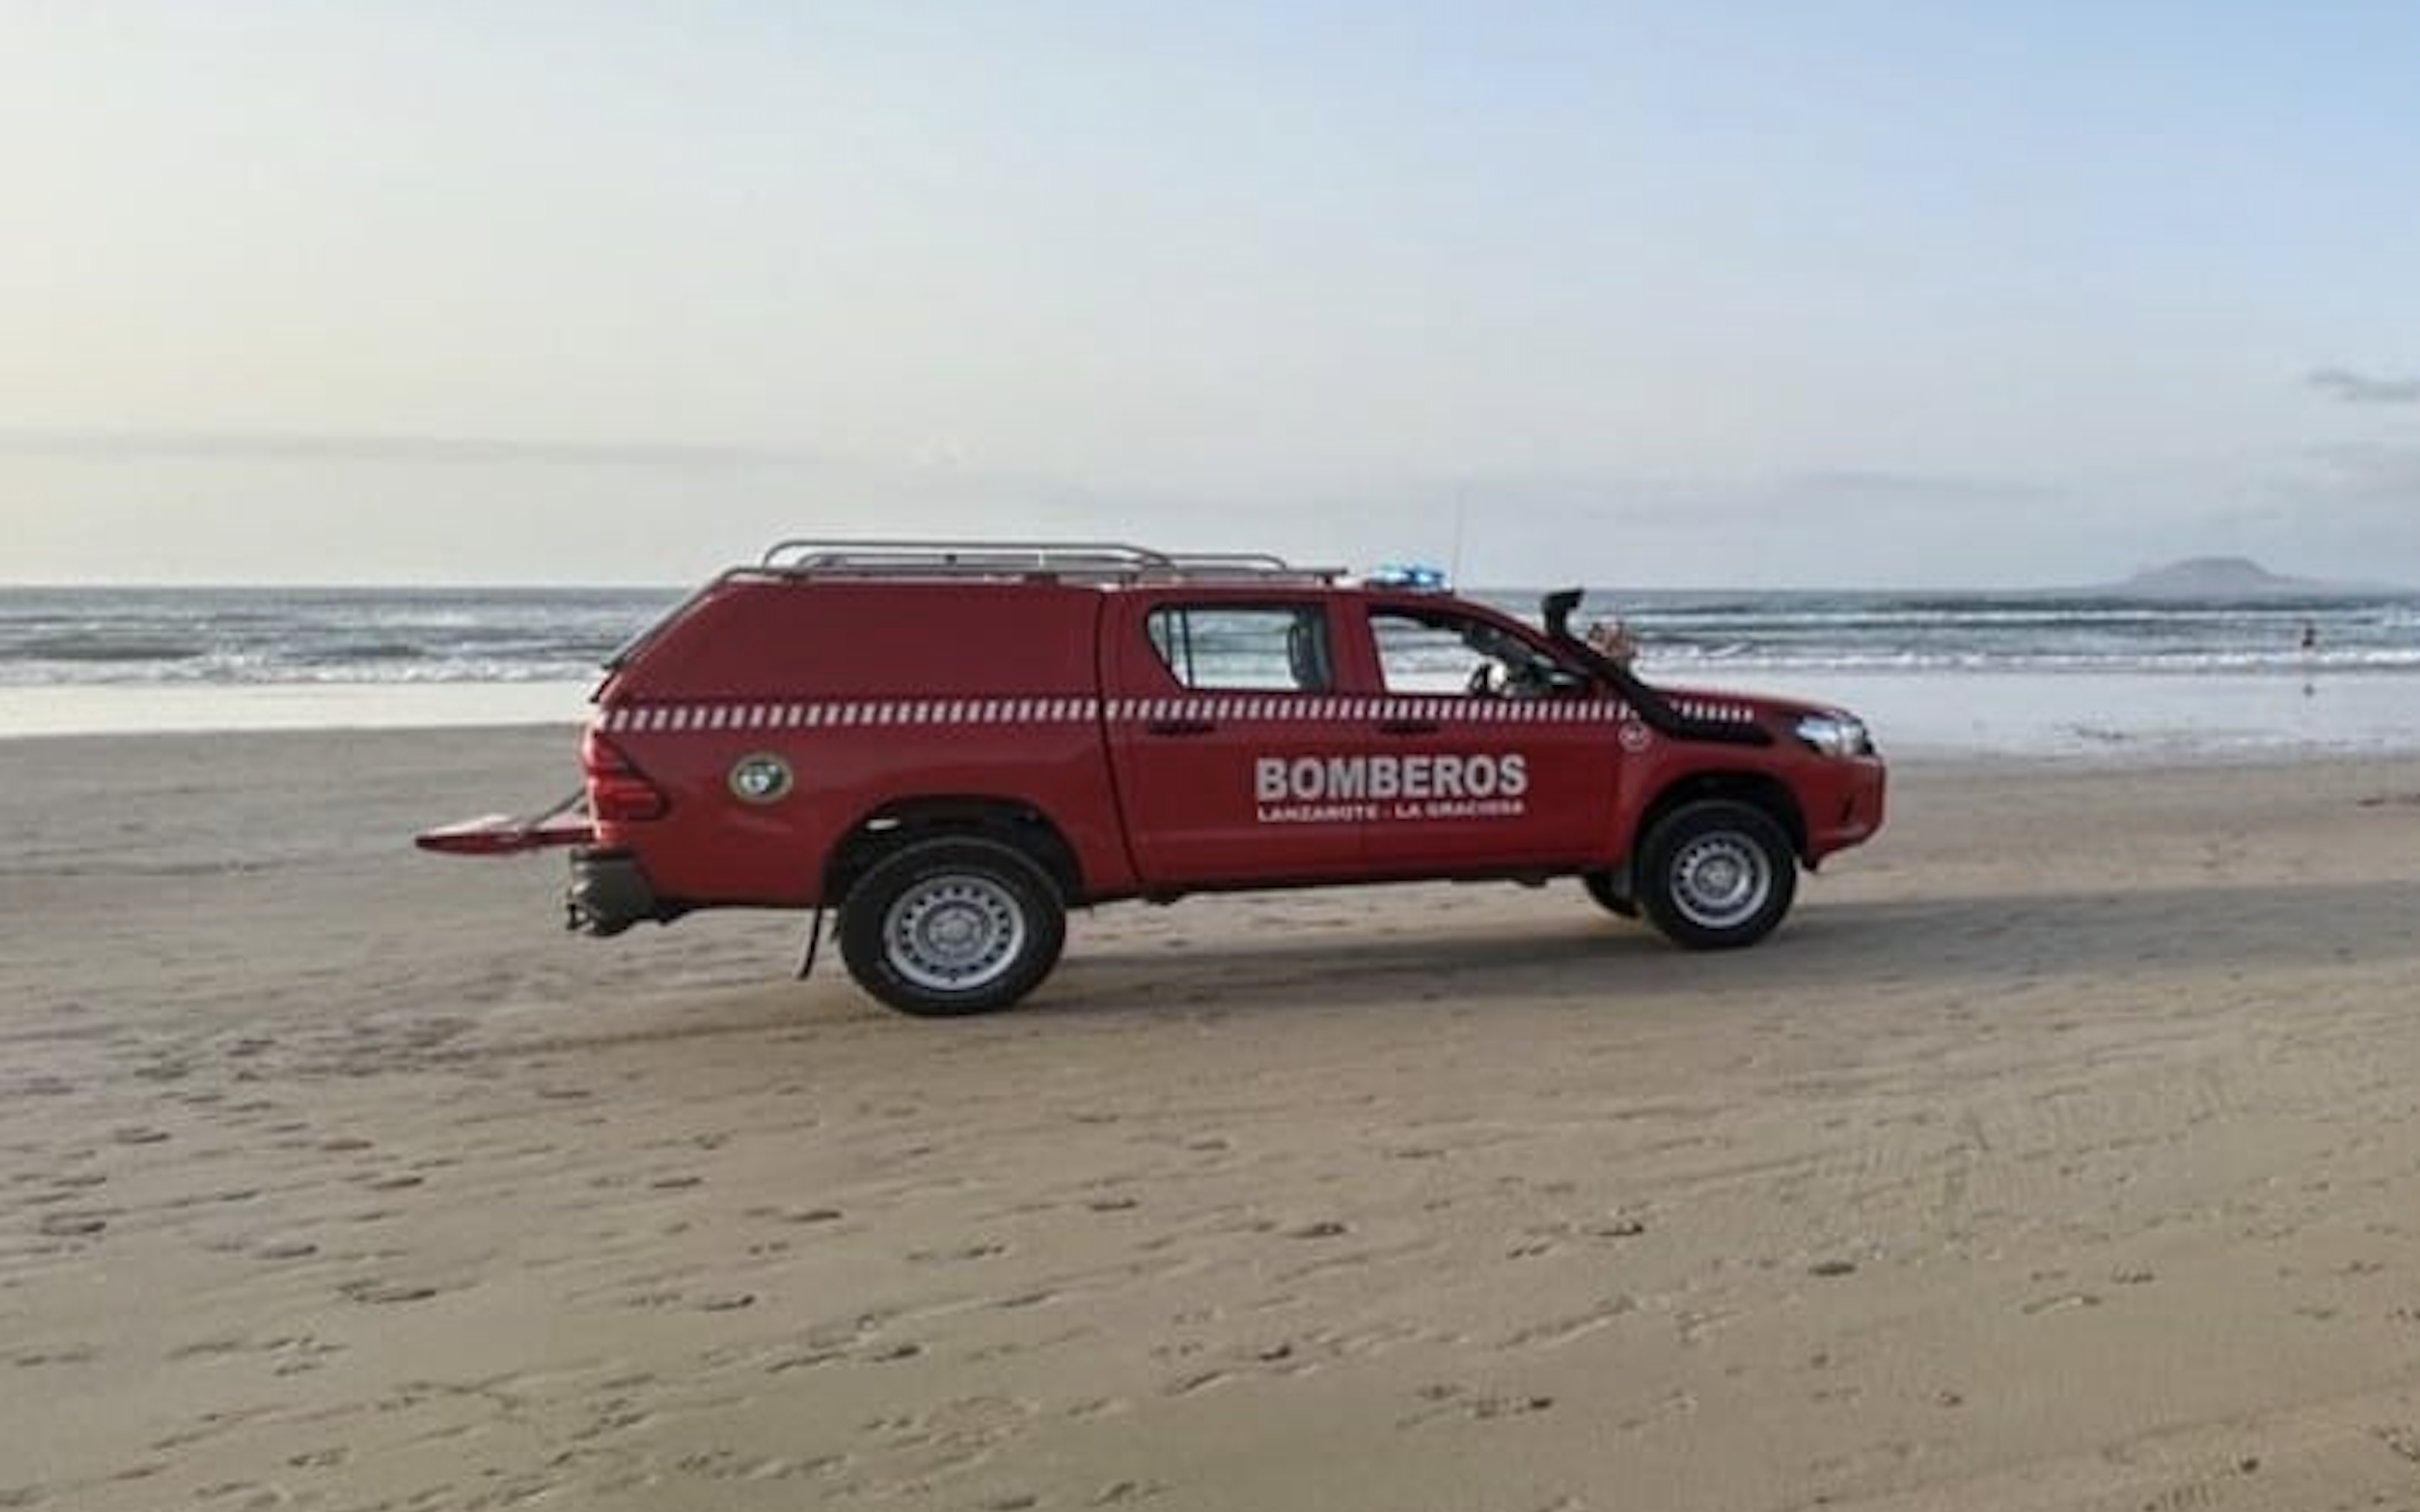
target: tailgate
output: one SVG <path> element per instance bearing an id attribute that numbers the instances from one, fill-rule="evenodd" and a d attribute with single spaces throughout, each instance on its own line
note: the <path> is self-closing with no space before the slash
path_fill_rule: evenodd
<path id="1" fill-rule="evenodd" d="M 585 794 L 578 791 L 542 813 L 530 816 L 487 816 L 435 828 L 416 834 L 415 843 L 422 849 L 441 853 L 473 855 L 509 855 L 552 847 L 589 844 L 596 835 L 585 808 Z"/>

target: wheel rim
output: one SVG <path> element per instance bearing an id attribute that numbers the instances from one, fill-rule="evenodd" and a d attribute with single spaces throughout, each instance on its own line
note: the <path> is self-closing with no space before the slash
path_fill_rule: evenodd
<path id="1" fill-rule="evenodd" d="M 1695 838 L 1675 856 L 1670 868 L 1672 902 L 1681 916 L 1696 926 L 1716 931 L 1737 927 L 1754 919 L 1766 904 L 1773 888 L 1771 863 L 1764 850 L 1747 836 L 1734 833 L 1719 833 Z"/>
<path id="2" fill-rule="evenodd" d="M 1024 913 L 1014 896 L 995 880 L 983 876 L 954 874 L 932 878 L 896 899 L 885 917 L 883 932 L 887 959 L 901 978 L 920 988 L 935 992 L 962 992 L 987 988 L 1009 971 L 1024 950 L 1028 933 Z"/>

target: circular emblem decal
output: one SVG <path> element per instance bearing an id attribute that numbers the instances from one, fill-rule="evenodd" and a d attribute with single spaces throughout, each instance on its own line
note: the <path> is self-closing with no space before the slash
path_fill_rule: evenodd
<path id="1" fill-rule="evenodd" d="M 1618 742 L 1624 749 L 1634 753 L 1643 751 L 1651 744 L 1652 734 L 1643 723 L 1633 720 L 1622 723 L 1618 734 Z"/>
<path id="2" fill-rule="evenodd" d="M 753 804 L 769 804 L 786 796 L 793 784 L 791 768 L 784 759 L 773 753 L 753 753 L 742 757 L 733 766 L 728 777 L 729 790 L 740 800 Z"/>

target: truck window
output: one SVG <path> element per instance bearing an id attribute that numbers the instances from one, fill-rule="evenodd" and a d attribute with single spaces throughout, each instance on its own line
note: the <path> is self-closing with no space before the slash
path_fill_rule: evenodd
<path id="1" fill-rule="evenodd" d="M 1503 696 L 1541 696 L 1576 688 L 1584 680 L 1538 649 L 1490 622 L 1442 610 L 1430 612 L 1381 610 L 1371 613 L 1371 627 L 1384 685 L 1389 693 L 1410 694 L 1465 693 Z"/>
<path id="2" fill-rule="evenodd" d="M 1156 654 L 1177 682 L 1190 690 L 1325 692 L 1332 683 L 1324 615 L 1313 606 L 1201 606 L 1167 605 L 1151 610 L 1145 628 Z"/>

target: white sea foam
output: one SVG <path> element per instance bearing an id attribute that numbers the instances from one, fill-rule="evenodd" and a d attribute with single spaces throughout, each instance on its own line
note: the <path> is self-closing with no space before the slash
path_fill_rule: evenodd
<path id="1" fill-rule="evenodd" d="M 2420 677 L 2392 674 L 2270 672 L 2193 674 L 1926 671 L 1906 673 L 1828 673 L 1779 680 L 1771 674 L 1718 681 L 1733 691 L 1760 689 L 1843 706 L 1866 719 L 1886 755 L 1945 754 L 2083 757 L 2114 762 L 2249 758 L 2310 753 L 2420 752 Z"/>
<path id="2" fill-rule="evenodd" d="M 1599 593 L 1582 613 L 1621 612 L 1646 645 L 1639 667 L 1651 682 L 1754 690 L 1848 706 L 1869 718 L 1888 753 L 1959 752 L 2160 759 L 2328 750 L 2420 750 L 2420 601 L 2394 595 L 2302 602 L 2160 603 L 1999 593 Z M 579 721 L 600 661 L 682 597 L 681 590 L 0 589 L 0 736 L 234 729 L 428 727 Z M 1439 688 L 1461 687 L 1470 658 L 1442 637 L 1434 664 L 1417 670 Z M 1512 613 L 1534 617 L 1539 595 L 1516 591 L 1482 595 Z"/>
<path id="3" fill-rule="evenodd" d="M 586 719 L 592 681 L 354 683 L 316 681 L 296 683 L 0 686 L 0 737 L 290 730 L 437 728 L 560 723 L 570 728 Z"/>

